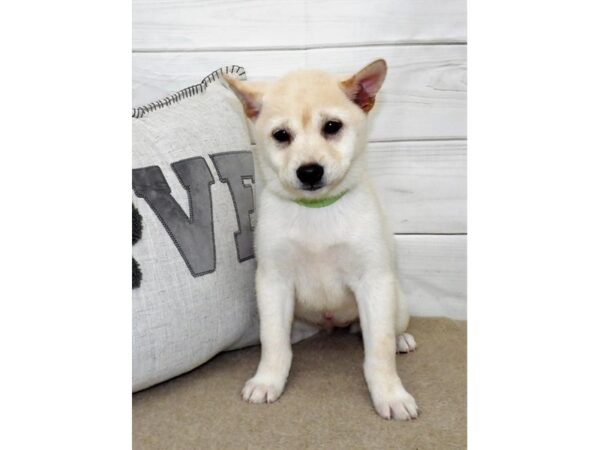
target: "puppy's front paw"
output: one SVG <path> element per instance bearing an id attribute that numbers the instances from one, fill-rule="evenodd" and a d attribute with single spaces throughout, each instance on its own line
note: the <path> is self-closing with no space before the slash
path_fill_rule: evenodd
<path id="1" fill-rule="evenodd" d="M 416 342 L 414 338 L 411 334 L 407 333 L 403 333 L 396 337 L 396 353 L 407 353 L 416 350 L 417 346 Z"/>
<path id="2" fill-rule="evenodd" d="M 415 400 L 403 387 L 396 387 L 388 394 L 372 396 L 375 408 L 378 414 L 385 419 L 407 420 L 416 419 L 419 414 L 419 410 Z"/>
<path id="3" fill-rule="evenodd" d="M 284 387 L 284 383 L 256 376 L 247 381 L 242 391 L 242 396 L 244 400 L 253 403 L 273 403 L 281 396 Z"/>

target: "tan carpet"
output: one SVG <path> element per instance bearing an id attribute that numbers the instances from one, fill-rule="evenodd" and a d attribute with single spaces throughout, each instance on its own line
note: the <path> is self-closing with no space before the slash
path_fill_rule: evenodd
<path id="1" fill-rule="evenodd" d="M 445 319 L 413 318 L 409 330 L 417 339 L 418 349 L 414 353 L 397 356 L 398 370 L 406 387 L 415 397 L 422 411 L 421 416 L 413 422 L 384 421 L 377 416 L 372 407 L 362 373 L 362 344 L 359 336 L 336 332 L 331 335 L 321 334 L 294 346 L 294 360 L 285 393 L 276 403 L 269 405 L 252 405 L 241 401 L 240 392 L 243 383 L 254 373 L 259 357 L 258 347 L 221 354 L 196 370 L 133 396 L 133 449 L 311 449 L 466 449 L 466 323 Z"/>

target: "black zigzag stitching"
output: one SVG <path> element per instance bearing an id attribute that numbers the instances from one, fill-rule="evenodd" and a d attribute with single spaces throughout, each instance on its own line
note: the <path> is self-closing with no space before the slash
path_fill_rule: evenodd
<path id="1" fill-rule="evenodd" d="M 166 107 L 178 102 L 182 99 L 204 92 L 208 85 L 226 74 L 232 74 L 241 79 L 246 79 L 245 69 L 243 67 L 236 65 L 229 66 L 225 66 L 214 71 L 207 76 L 198 84 L 190 86 L 155 102 L 140 107 L 132 108 L 132 118 L 141 118 L 152 111 Z"/>

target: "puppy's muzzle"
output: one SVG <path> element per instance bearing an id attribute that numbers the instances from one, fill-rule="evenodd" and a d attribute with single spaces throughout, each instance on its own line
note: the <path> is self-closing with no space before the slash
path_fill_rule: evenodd
<path id="1" fill-rule="evenodd" d="M 323 181 L 324 167 L 318 164 L 314 163 L 300 166 L 295 173 L 302 184 L 302 189 L 309 190 L 314 190 L 318 189 L 323 186 Z"/>

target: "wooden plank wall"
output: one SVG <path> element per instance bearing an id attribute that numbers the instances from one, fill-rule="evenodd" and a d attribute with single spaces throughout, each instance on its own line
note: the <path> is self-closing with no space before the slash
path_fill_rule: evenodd
<path id="1" fill-rule="evenodd" d="M 224 65 L 236 64 L 245 67 L 250 80 L 271 79 L 298 68 L 319 68 L 342 74 L 351 73 L 378 57 L 384 57 L 389 65 L 388 77 L 371 118 L 369 165 L 395 233 L 400 274 L 413 313 L 466 319 L 466 0 L 325 0 L 133 0 L 133 106 L 139 106 L 198 82 L 208 73 Z"/>

